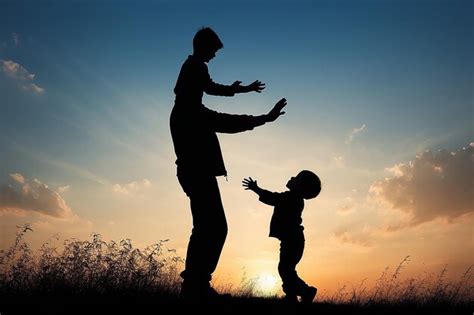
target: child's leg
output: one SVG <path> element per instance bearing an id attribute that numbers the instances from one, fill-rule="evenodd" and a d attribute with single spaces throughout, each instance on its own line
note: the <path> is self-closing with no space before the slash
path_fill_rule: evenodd
<path id="1" fill-rule="evenodd" d="M 281 240 L 280 255 L 280 259 L 278 269 L 283 282 L 283 291 L 288 295 L 301 296 L 309 286 L 297 275 L 296 266 L 302 257 L 304 248 L 304 237 L 302 233 L 297 235 L 294 238 Z"/>

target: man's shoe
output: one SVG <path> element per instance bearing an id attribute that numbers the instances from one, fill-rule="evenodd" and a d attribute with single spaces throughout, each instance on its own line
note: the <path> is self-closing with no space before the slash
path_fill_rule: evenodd
<path id="1" fill-rule="evenodd" d="M 181 291 L 179 295 L 179 302 L 185 304 L 200 304 L 202 300 L 199 292 L 185 292 Z"/>
<path id="2" fill-rule="evenodd" d="M 207 299 L 207 291 L 209 284 L 206 285 L 199 281 L 184 280 L 181 285 L 181 290 L 179 296 L 179 300 L 184 304 L 196 304 L 205 303 Z"/>
<path id="3" fill-rule="evenodd" d="M 301 302 L 305 304 L 311 304 L 313 301 L 317 293 L 317 289 L 314 287 L 311 286 L 304 290 L 304 291 L 302 295 L 301 296 Z"/>

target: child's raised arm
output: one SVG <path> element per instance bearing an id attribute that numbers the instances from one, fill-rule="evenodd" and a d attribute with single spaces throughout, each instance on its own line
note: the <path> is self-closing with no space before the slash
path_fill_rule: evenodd
<path id="1" fill-rule="evenodd" d="M 250 177 L 248 178 L 244 178 L 242 182 L 243 187 L 245 187 L 245 190 L 250 190 L 254 192 L 261 197 L 261 196 L 269 193 L 272 193 L 268 191 L 259 187 L 256 180 L 254 180 Z"/>
<path id="2" fill-rule="evenodd" d="M 257 185 L 257 181 L 252 179 L 251 177 L 247 178 L 244 178 L 242 182 L 243 187 L 245 187 L 245 190 L 251 190 L 256 193 L 259 197 L 259 200 L 264 203 L 268 205 L 274 206 L 280 201 L 282 194 L 280 193 L 271 192 L 261 188 Z"/>

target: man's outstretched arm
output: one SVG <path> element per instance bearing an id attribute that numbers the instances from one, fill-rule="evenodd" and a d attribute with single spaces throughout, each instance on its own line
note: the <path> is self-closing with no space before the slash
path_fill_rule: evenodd
<path id="1" fill-rule="evenodd" d="M 254 92 L 261 93 L 265 88 L 265 84 L 258 80 L 255 80 L 255 81 L 248 85 L 241 85 L 241 81 L 236 81 L 231 85 L 234 89 L 235 93 L 243 93 Z"/>
<path id="2" fill-rule="evenodd" d="M 282 110 L 287 104 L 286 99 L 284 97 L 276 103 L 272 109 L 267 114 L 256 116 L 221 113 L 205 108 L 205 119 L 204 123 L 210 124 L 215 132 L 226 133 L 236 133 L 251 130 L 266 123 L 275 121 L 279 117 L 286 113 Z"/>
<path id="3" fill-rule="evenodd" d="M 225 85 L 214 82 L 208 75 L 207 78 L 207 83 L 204 91 L 209 95 L 224 96 L 232 96 L 238 93 L 242 93 L 255 92 L 260 93 L 265 88 L 265 84 L 257 80 L 248 85 L 241 85 L 242 81 L 236 81 L 231 85 Z"/>

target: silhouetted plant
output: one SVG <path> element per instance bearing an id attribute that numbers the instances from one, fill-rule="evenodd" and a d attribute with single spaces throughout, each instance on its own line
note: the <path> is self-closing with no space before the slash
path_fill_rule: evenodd
<path id="1" fill-rule="evenodd" d="M 390 275 L 390 268 L 386 267 L 376 282 L 374 287 L 370 289 L 364 285 L 366 279 L 364 279 L 358 287 L 353 287 L 349 293 L 347 290 L 347 285 L 343 285 L 339 290 L 332 294 L 324 293 L 318 296 L 318 300 L 324 302 L 338 304 L 344 303 L 362 306 L 381 305 L 416 305 L 421 307 L 427 305 L 432 306 L 438 304 L 455 306 L 472 304 L 474 299 L 474 285 L 472 275 L 472 267 L 471 265 L 457 281 L 447 281 L 446 277 L 447 267 L 446 265 L 434 279 L 432 274 L 426 274 L 421 278 L 411 278 L 403 279 L 401 276 L 402 269 L 408 264 L 410 256 L 406 256 Z"/>
<path id="2" fill-rule="evenodd" d="M 177 298 L 181 281 L 179 271 L 183 269 L 183 261 L 174 250 L 166 247 L 167 240 L 162 240 L 143 249 L 134 248 L 130 239 L 126 239 L 119 242 L 103 240 L 100 234 L 92 234 L 91 240 L 83 241 L 72 239 L 66 240 L 61 251 L 52 244 L 54 240 L 59 240 L 59 235 L 54 235 L 40 247 L 35 256 L 24 239 L 25 234 L 33 230 L 29 224 L 17 228 L 15 242 L 10 248 L 0 251 L 0 296 L 47 294 L 72 294 L 113 295 L 118 293 L 157 297 L 164 296 Z M 401 278 L 402 270 L 409 262 L 410 256 L 406 256 L 391 273 L 388 266 L 377 280 L 373 288 L 367 288 L 365 279 L 357 286 L 342 285 L 336 292 L 328 293 L 323 290 L 319 291 L 316 301 L 326 303 L 368 307 L 380 305 L 390 306 L 411 305 L 418 307 L 439 305 L 453 307 L 460 306 L 468 308 L 473 305 L 474 293 L 472 266 L 456 281 L 446 279 L 447 265 L 436 275 L 425 272 L 420 278 Z M 251 299 L 257 297 L 267 301 L 277 297 L 276 293 L 270 296 L 261 292 L 258 286 L 258 278 L 249 278 L 244 270 L 240 284 L 235 287 L 231 285 L 219 285 L 219 291 L 228 292 L 241 299 Z"/>
<path id="3" fill-rule="evenodd" d="M 52 245 L 51 239 L 60 239 L 57 235 L 52 238 L 42 245 L 37 256 L 33 255 L 28 245 L 24 240 L 24 236 L 28 231 L 32 231 L 30 225 L 25 225 L 18 230 L 14 244 L 9 249 L 0 251 L 0 292 L 4 294 L 27 293 L 52 293 L 56 292 L 85 293 L 108 293 L 116 291 L 127 292 L 139 292 L 152 294 L 159 293 L 176 293 L 178 289 L 179 279 L 178 271 L 181 267 L 182 259 L 177 256 L 174 250 L 168 249 L 165 245 L 168 240 L 162 240 L 141 250 L 133 247 L 132 243 L 129 239 L 123 240 L 118 243 L 114 241 L 104 242 L 100 234 L 92 234 L 91 240 L 83 241 L 72 239 L 64 241 L 64 248 L 60 251 Z"/>

